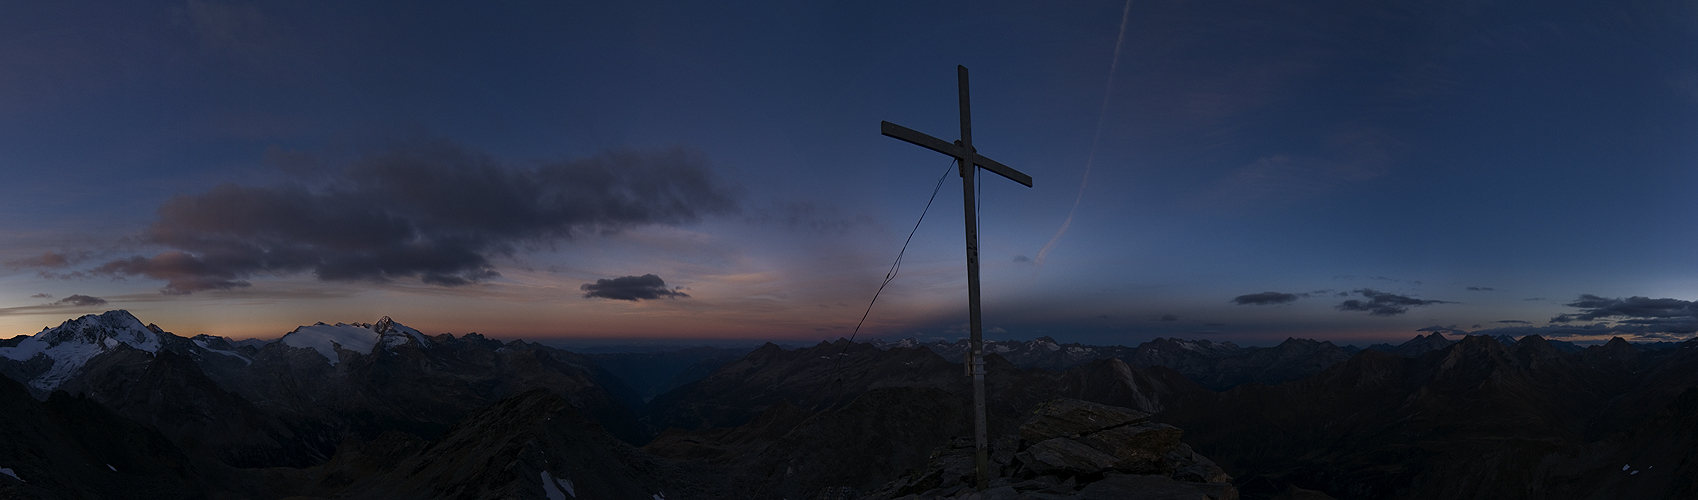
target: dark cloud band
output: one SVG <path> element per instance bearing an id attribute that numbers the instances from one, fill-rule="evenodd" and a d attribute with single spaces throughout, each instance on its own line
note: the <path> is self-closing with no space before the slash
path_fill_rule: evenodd
<path id="1" fill-rule="evenodd" d="M 527 247 L 543 246 L 585 235 L 605 234 L 645 225 L 678 225 L 737 209 L 731 191 L 718 180 L 701 154 L 680 148 L 661 151 L 615 150 L 591 157 L 526 167 L 506 165 L 487 155 L 444 141 L 401 147 L 356 161 L 317 185 L 249 186 L 222 184 L 203 194 L 174 196 L 159 208 L 159 219 L 146 231 L 145 240 L 172 249 L 158 254 L 109 261 L 93 269 L 93 273 L 120 276 L 143 276 L 167 281 L 166 294 L 247 287 L 249 277 L 309 272 L 326 281 L 385 281 L 408 277 L 439 286 L 462 285 L 498 276 L 490 260 Z"/>
<path id="2" fill-rule="evenodd" d="M 79 306 L 83 307 L 104 305 L 108 302 L 101 298 L 78 294 L 77 293 L 54 302 L 58 305 Z"/>
<path id="3" fill-rule="evenodd" d="M 1549 325 L 1543 327 L 1525 326 L 1511 326 L 1480 331 L 1475 334 L 1539 335 L 1554 338 L 1575 337 L 1596 337 L 1610 335 L 1631 335 L 1643 340 L 1684 340 L 1698 333 L 1698 302 L 1669 298 L 1654 299 L 1641 296 L 1633 296 L 1626 298 L 1608 298 L 1584 293 L 1576 300 L 1564 305 L 1580 309 L 1580 313 L 1562 314 L 1551 319 Z M 1527 324 L 1523 321 L 1506 320 L 1498 323 Z"/>
<path id="4" fill-rule="evenodd" d="M 1269 292 L 1241 295 L 1232 299 L 1232 302 L 1239 305 L 1268 305 L 1288 303 L 1295 301 L 1299 298 L 1298 294 L 1274 292 Z"/>

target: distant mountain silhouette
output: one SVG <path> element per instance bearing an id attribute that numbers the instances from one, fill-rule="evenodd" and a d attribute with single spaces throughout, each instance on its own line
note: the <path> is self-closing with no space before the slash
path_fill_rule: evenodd
<path id="1" fill-rule="evenodd" d="M 733 360 L 710 350 L 655 355 L 596 358 L 528 342 L 422 333 L 393 321 L 305 326 L 274 342 L 237 342 L 210 336 L 182 338 L 117 310 L 0 343 L 0 454 L 0 498 L 776 498 L 962 496 L 970 390 L 955 343 L 854 343 L 842 340 L 792 350 L 768 344 Z M 1620 339 L 1584 348 L 1532 336 L 1517 338 L 1431 334 L 1401 344 L 1361 350 L 1293 337 L 1273 347 L 1244 348 L 1228 343 L 1161 338 L 1135 347 L 1062 344 L 1048 338 L 990 344 L 986 379 L 998 496 L 1045 498 L 1376 498 L 1697 498 L 1698 340 L 1637 346 Z M 1027 431 L 1042 413 L 1135 416 L 1073 431 Z M 646 401 L 620 378 L 621 373 L 652 389 L 664 377 L 673 388 Z"/>

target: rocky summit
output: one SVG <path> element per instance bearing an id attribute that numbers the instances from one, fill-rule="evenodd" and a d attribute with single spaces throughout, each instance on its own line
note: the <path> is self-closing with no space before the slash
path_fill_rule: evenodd
<path id="1" fill-rule="evenodd" d="M 1125 499 L 1130 500 L 1184 498 L 1230 500 L 1239 498 L 1229 476 L 1213 462 L 1179 441 L 1183 432 L 1173 426 L 1151 422 L 1149 413 L 1068 398 L 1059 398 L 1040 404 L 1020 426 L 1018 434 L 1004 435 L 990 448 L 990 487 L 982 492 L 974 487 L 976 475 L 973 442 L 963 437 L 935 451 L 926 465 L 863 498 L 871 499 L 969 498 L 974 499 Z"/>

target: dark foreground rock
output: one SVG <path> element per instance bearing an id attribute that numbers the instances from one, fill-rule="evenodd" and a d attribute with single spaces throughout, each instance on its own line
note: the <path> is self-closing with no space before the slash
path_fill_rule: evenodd
<path id="1" fill-rule="evenodd" d="M 1015 434 L 996 439 L 990 451 L 992 478 L 986 491 L 977 491 L 973 484 L 975 473 L 973 441 L 959 437 L 950 446 L 938 449 L 923 468 L 888 484 L 864 498 L 871 499 L 969 498 L 976 499 L 1163 499 L 1236 500 L 1239 495 L 1230 482 L 1232 478 L 1211 461 L 1180 442 L 1181 429 L 1150 421 L 1146 412 L 1060 397 L 1038 406 Z"/>

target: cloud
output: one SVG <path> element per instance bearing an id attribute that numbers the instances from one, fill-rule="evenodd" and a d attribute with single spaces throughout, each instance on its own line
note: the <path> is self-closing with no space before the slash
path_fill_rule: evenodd
<path id="1" fill-rule="evenodd" d="M 223 184 L 201 194 L 173 196 L 158 209 L 158 219 L 146 230 L 142 240 L 169 248 L 164 252 L 109 261 L 91 270 L 92 274 L 147 277 L 166 281 L 165 294 L 247 287 L 249 277 L 313 273 L 319 280 L 380 282 L 413 277 L 428 285 L 457 286 L 496 277 L 491 260 L 527 248 L 540 248 L 586 236 L 609 234 L 644 225 L 678 225 L 737 210 L 731 191 L 718 180 L 701 154 L 680 148 L 660 151 L 613 150 L 591 157 L 518 167 L 443 140 L 403 146 L 353 161 L 317 185 L 293 184 L 264 187 Z"/>
<path id="2" fill-rule="evenodd" d="M 1456 325 L 1442 326 L 1435 325 L 1415 330 L 1422 332 L 1432 332 L 1454 334 L 1466 335 L 1470 332 L 1458 329 Z"/>
<path id="3" fill-rule="evenodd" d="M 1698 333 L 1698 302 L 1669 298 L 1652 299 L 1647 297 L 1609 298 L 1584 293 L 1576 300 L 1564 305 L 1580 309 L 1580 313 L 1562 314 L 1551 319 L 1551 324 L 1544 327 L 1514 326 L 1485 330 L 1477 333 L 1523 335 L 1536 334 L 1547 337 L 1577 337 L 1628 336 L 1643 340 L 1684 340 Z M 1527 323 L 1514 320 L 1506 320 L 1499 323 Z M 1570 324 L 1590 321 L 1590 324 Z"/>
<path id="4" fill-rule="evenodd" d="M 72 306 L 95 306 L 107 304 L 107 301 L 101 298 L 77 294 L 75 294 L 55 302 L 54 304 Z"/>
<path id="5" fill-rule="evenodd" d="M 679 298 L 689 298 L 688 294 L 681 292 L 682 287 L 670 290 L 661 278 L 653 274 L 647 274 L 640 276 L 628 276 L 609 279 L 599 279 L 594 283 L 587 283 L 580 286 L 585 298 L 601 298 L 632 301 L 657 299 L 662 297 Z"/>
<path id="6" fill-rule="evenodd" d="M 1241 295 L 1232 299 L 1233 302 L 1239 305 L 1267 305 L 1289 303 L 1299 299 L 1299 294 L 1270 292 Z"/>
<path id="7" fill-rule="evenodd" d="M 80 251 L 78 252 L 45 252 L 38 256 L 6 261 L 7 265 L 16 268 L 33 267 L 42 268 L 63 268 L 77 263 L 88 258 L 91 252 Z"/>
<path id="8" fill-rule="evenodd" d="M 1450 301 L 1418 299 L 1406 296 L 1366 289 L 1358 289 L 1353 292 L 1369 299 L 1365 302 L 1361 300 L 1347 300 L 1338 305 L 1337 309 L 1344 311 L 1361 311 L 1377 316 L 1393 316 L 1406 313 L 1410 307 L 1438 304 L 1447 304 L 1456 303 Z"/>
<path id="9" fill-rule="evenodd" d="M 1527 321 L 1517 320 L 1500 320 L 1493 323 L 1517 324 L 1532 324 Z"/>
<path id="10" fill-rule="evenodd" d="M 1013 262 L 1031 262 L 1032 260 L 1029 256 L 1023 255 L 1017 255 L 1013 257 Z"/>
<path id="11" fill-rule="evenodd" d="M 51 298 L 52 296 L 51 294 L 43 293 L 39 293 L 29 296 L 32 298 Z"/>
<path id="12" fill-rule="evenodd" d="M 1655 299 L 1639 296 L 1633 296 L 1625 299 L 1601 297 L 1589 294 L 1582 294 L 1579 299 L 1566 305 L 1584 310 L 1579 314 L 1565 314 L 1551 320 L 1554 322 L 1588 321 L 1612 318 L 1626 318 L 1630 321 L 1647 319 L 1692 318 L 1698 315 L 1698 303 L 1670 298 Z"/>
<path id="13" fill-rule="evenodd" d="M 1482 287 L 1470 286 L 1465 289 L 1471 291 L 1495 291 L 1495 289 L 1491 287 Z"/>
<path id="14" fill-rule="evenodd" d="M 1159 317 L 1158 321 L 1168 322 L 1171 321 L 1178 321 L 1179 319 L 1177 316 L 1171 313 L 1166 313 Z"/>

